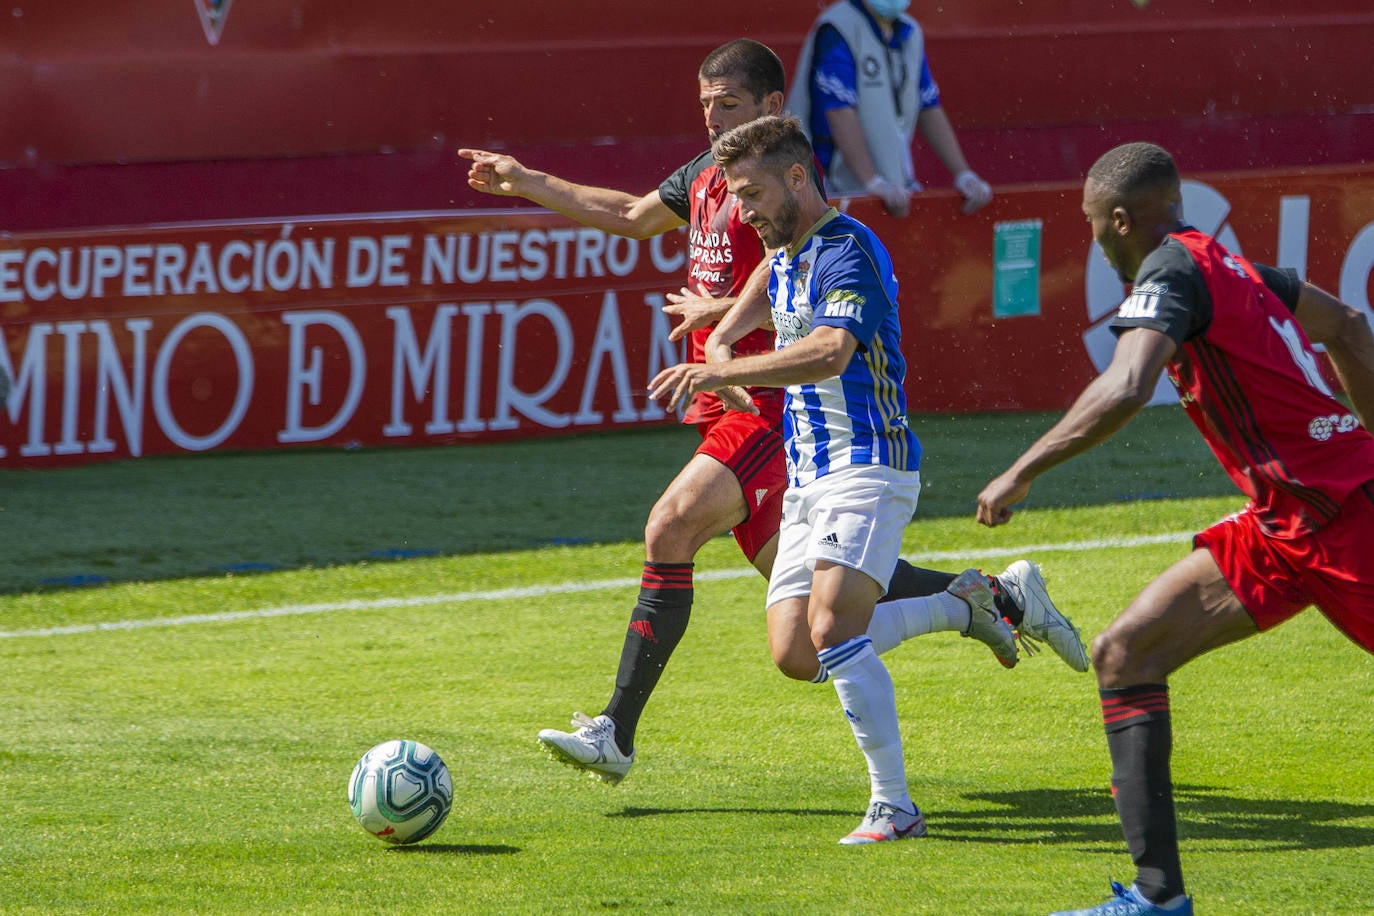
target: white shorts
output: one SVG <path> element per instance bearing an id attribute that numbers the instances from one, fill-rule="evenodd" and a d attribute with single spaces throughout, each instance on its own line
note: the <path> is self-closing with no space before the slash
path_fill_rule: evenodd
<path id="1" fill-rule="evenodd" d="M 798 488 L 789 487 L 784 495 L 781 528 L 767 596 L 767 607 L 786 599 L 811 595 L 813 573 L 817 560 L 825 560 L 862 571 L 885 589 L 897 565 L 904 529 L 914 515 L 921 487 L 919 472 L 901 471 L 878 465 L 851 465 Z"/>

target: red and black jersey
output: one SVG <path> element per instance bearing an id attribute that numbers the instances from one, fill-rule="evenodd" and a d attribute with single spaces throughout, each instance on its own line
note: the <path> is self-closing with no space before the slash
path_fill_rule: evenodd
<path id="1" fill-rule="evenodd" d="M 738 296 L 750 275 L 763 258 L 764 248 L 756 231 L 740 220 L 735 199 L 727 190 L 724 176 L 708 150 L 676 171 L 660 185 L 659 194 L 664 203 L 688 224 L 688 289 L 696 295 L 717 298 Z M 718 418 L 725 411 L 719 399 L 713 392 L 696 394 L 683 422 L 698 423 Z M 752 332 L 735 344 L 734 351 L 737 355 L 770 352 L 774 349 L 774 337 L 771 331 L 761 329 Z M 689 362 L 704 362 L 704 345 L 711 329 L 707 328 L 690 333 L 687 358 Z M 779 415 L 782 397 L 781 389 L 751 387 L 750 392 L 755 401 L 777 401 L 776 408 L 771 415 Z"/>
<path id="2" fill-rule="evenodd" d="M 1275 537 L 1292 538 L 1319 529 L 1336 516 L 1347 494 L 1374 478 L 1374 439 L 1350 410 L 1334 397 L 1322 375 L 1312 347 L 1293 315 L 1301 285 L 1295 273 L 1254 265 L 1199 231 L 1187 228 L 1171 234 L 1142 264 L 1131 292 L 1111 324 L 1117 334 L 1139 326 L 1166 332 L 1180 345 L 1167 370 L 1185 410 L 1233 481 L 1249 498 L 1266 531 Z"/>

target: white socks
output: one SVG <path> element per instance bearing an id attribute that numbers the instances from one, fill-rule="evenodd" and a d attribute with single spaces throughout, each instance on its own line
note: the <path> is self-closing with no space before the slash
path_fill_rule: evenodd
<path id="1" fill-rule="evenodd" d="M 875 652 L 880 655 L 896 647 L 906 640 L 934 632 L 953 631 L 962 633 L 969 628 L 971 609 L 966 601 L 948 592 L 941 592 L 934 595 L 894 600 L 878 604 L 874 610 L 867 633 Z M 831 676 L 823 657 L 820 668 L 812 683 L 823 683 Z"/>
<path id="2" fill-rule="evenodd" d="M 867 633 L 872 640 L 874 649 L 878 654 L 882 654 L 909 639 L 935 632 L 954 630 L 962 633 L 967 630 L 970 620 L 970 606 L 966 601 L 948 592 L 941 592 L 934 595 L 883 602 L 876 606 Z"/>
<path id="3" fill-rule="evenodd" d="M 871 800 L 891 803 L 906 811 L 915 810 L 907 785 L 893 683 L 886 668 L 876 654 L 872 640 L 864 634 L 817 653 L 822 667 L 829 670 L 835 688 L 859 746 L 867 760 L 871 784 Z"/>

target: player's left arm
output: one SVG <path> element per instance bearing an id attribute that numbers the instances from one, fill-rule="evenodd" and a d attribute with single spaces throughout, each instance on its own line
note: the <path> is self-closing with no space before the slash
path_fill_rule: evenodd
<path id="1" fill-rule="evenodd" d="M 678 342 L 693 331 L 708 327 L 720 321 L 736 301 L 736 297 L 721 297 L 699 296 L 686 287 L 682 287 L 678 293 L 668 293 L 666 297 L 667 303 L 662 309 L 664 313 L 681 320 L 669 331 L 669 341 Z"/>
<path id="2" fill-rule="evenodd" d="M 1122 333 L 1118 339 L 1112 362 L 1080 395 L 1064 416 L 1005 471 L 986 486 L 978 497 L 977 520 L 989 528 L 1009 521 L 1012 515 L 1011 507 L 1025 499 L 1034 480 L 1046 471 L 1104 442 L 1122 428 L 1150 401 L 1161 374 L 1178 347 L 1175 340 L 1166 333 L 1146 327 L 1134 327 Z"/>
<path id="3" fill-rule="evenodd" d="M 815 382 L 838 376 L 843 372 L 859 346 L 859 340 L 851 331 L 837 326 L 817 325 L 803 338 L 779 350 L 735 359 L 728 364 L 729 383 L 752 386 L 777 387 Z"/>
<path id="4" fill-rule="evenodd" d="M 652 398 L 663 401 L 665 409 L 671 412 L 686 398 L 700 391 L 718 391 L 729 386 L 785 387 L 789 385 L 819 381 L 839 375 L 848 364 L 860 343 L 850 331 L 834 326 L 818 326 L 800 340 L 776 351 L 703 364 L 682 364 L 664 369 L 650 382 L 649 391 Z"/>
<path id="5" fill-rule="evenodd" d="M 748 320 L 752 320 L 761 313 L 760 323 L 747 330 L 752 330 L 757 327 L 771 327 L 771 309 L 767 291 L 769 264 L 766 255 L 750 275 L 738 296 L 717 298 L 697 296 L 684 286 L 678 294 L 667 294 L 668 304 L 662 309 L 666 314 L 683 319 L 670 331 L 669 340 L 676 342 L 692 331 L 719 323 L 739 300 L 744 300 Z"/>
<path id="6" fill-rule="evenodd" d="M 1303 282 L 1294 315 L 1310 340 L 1324 345 L 1342 385 L 1363 425 L 1368 429 L 1374 429 L 1374 334 L 1364 313 L 1346 304 L 1314 284 Z"/>
<path id="7" fill-rule="evenodd" d="M 733 345 L 757 329 L 772 327 L 771 302 L 768 293 L 769 262 L 766 258 L 750 276 L 744 287 L 728 309 L 716 324 L 705 345 L 705 355 L 708 362 L 721 362 L 731 359 Z"/>
<path id="8" fill-rule="evenodd" d="M 716 391 L 727 408 L 757 414 L 759 410 L 741 383 L 724 380 L 719 372 L 711 368 L 733 362 L 733 345 L 759 327 L 771 326 L 771 303 L 767 293 L 768 262 L 766 258 L 750 276 L 739 296 L 731 300 L 728 310 L 721 315 L 704 346 L 705 364 L 683 364 L 663 370 L 649 385 L 650 396 L 656 399 L 669 398 L 666 404 L 668 410 L 675 410 L 682 399 L 700 391 Z M 675 340 L 681 338 L 683 325 L 679 325 L 670 337 Z"/>

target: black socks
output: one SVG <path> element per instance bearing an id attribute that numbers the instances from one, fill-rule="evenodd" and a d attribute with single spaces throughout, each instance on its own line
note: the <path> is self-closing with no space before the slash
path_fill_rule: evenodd
<path id="1" fill-rule="evenodd" d="M 1164 683 L 1099 690 L 1104 723 L 1113 766 L 1112 791 L 1126 841 L 1137 868 L 1136 883 L 1141 893 L 1154 902 L 1165 902 L 1184 891 L 1179 852 L 1170 767 L 1172 737 L 1168 688 Z"/>
<path id="2" fill-rule="evenodd" d="M 885 601 L 933 595 L 945 591 L 957 576 L 953 574 L 916 567 L 900 558 L 888 586 L 887 592 L 880 601 Z"/>
<path id="3" fill-rule="evenodd" d="M 655 563 L 645 561 L 639 598 L 632 613 L 616 678 L 616 685 L 611 699 L 603 713 L 616 722 L 616 743 L 622 754 L 632 753 L 638 720 L 669 659 L 685 632 L 689 620 L 693 598 L 692 563 Z"/>

